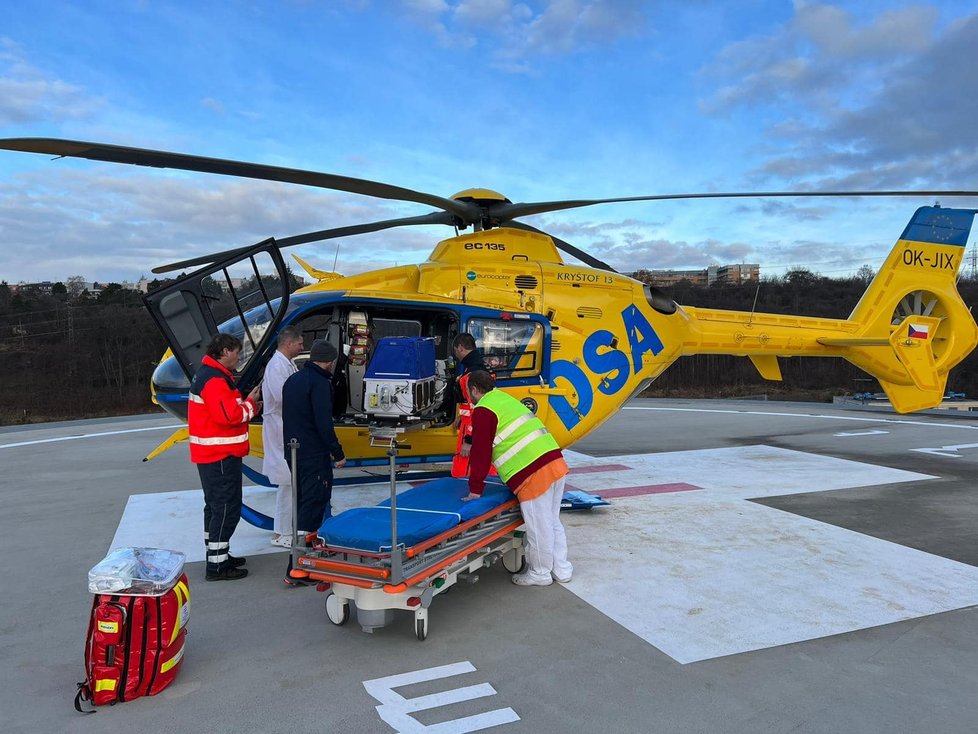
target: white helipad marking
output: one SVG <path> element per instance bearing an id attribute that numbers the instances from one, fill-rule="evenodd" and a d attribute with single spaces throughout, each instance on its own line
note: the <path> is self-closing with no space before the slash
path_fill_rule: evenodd
<path id="1" fill-rule="evenodd" d="M 932 479 L 926 475 L 763 446 L 646 455 L 603 457 L 589 462 L 627 465 L 631 471 L 572 475 L 572 484 L 599 494 L 601 487 L 629 486 L 640 477 L 643 483 L 687 482 L 703 490 L 617 499 L 612 508 L 564 516 L 575 572 L 569 590 L 679 662 L 686 663 L 837 634 L 978 604 L 978 568 L 746 501 L 753 498 Z"/>
<path id="2" fill-rule="evenodd" d="M 758 416 L 762 417 L 773 416 L 806 419 L 847 421 L 878 423 L 897 425 L 907 425 L 915 427 L 926 427 L 945 428 L 965 430 L 978 430 L 978 425 L 958 422 L 941 423 L 912 420 L 847 416 L 801 412 L 785 412 L 727 409 L 685 408 L 638 406 L 623 407 L 624 410 L 701 413 L 714 413 Z"/>
<path id="3" fill-rule="evenodd" d="M 834 437 L 849 437 L 858 436 L 881 435 L 886 435 L 890 432 L 881 430 L 869 430 L 865 431 L 845 432 L 834 433 Z"/>
<path id="4" fill-rule="evenodd" d="M 141 432 L 163 430 L 168 430 L 173 431 L 177 430 L 178 426 L 169 425 L 165 426 L 120 430 L 81 434 L 45 439 L 33 440 L 7 444 L 0 444 L 0 449 L 11 448 L 32 445 L 48 443 L 116 435 Z"/>
<path id="5" fill-rule="evenodd" d="M 484 697 L 496 695 L 497 691 L 489 684 L 485 683 L 452 689 L 414 698 L 406 698 L 395 692 L 394 688 L 475 672 L 476 668 L 468 661 L 364 681 L 364 687 L 370 695 L 382 703 L 376 709 L 381 719 L 400 734 L 465 734 L 521 720 L 512 708 L 499 709 L 428 725 L 423 724 L 412 718 L 410 714 Z"/>
<path id="6" fill-rule="evenodd" d="M 563 515 L 576 572 L 567 589 L 679 662 L 686 663 L 857 630 L 978 604 L 978 568 L 747 501 L 752 498 L 927 480 L 932 476 L 765 446 L 747 447 L 596 458 L 570 451 L 564 453 L 571 467 L 616 465 L 616 470 L 573 473 L 568 484 L 595 493 L 610 489 L 685 483 L 701 489 L 615 499 L 612 507 Z M 190 561 L 203 561 L 202 493 L 198 490 L 131 496 L 111 546 L 152 546 L 184 551 Z M 388 485 L 335 488 L 335 510 L 371 505 L 390 495 Z M 232 538 L 232 552 L 238 555 L 282 551 L 269 545 L 267 533 L 242 522 Z M 274 489 L 245 487 L 245 503 L 269 515 L 274 503 Z"/>
<path id="7" fill-rule="evenodd" d="M 200 489 L 130 496 L 110 547 L 155 547 L 181 551 L 186 554 L 186 562 L 203 561 L 205 556 L 203 542 L 203 495 Z M 286 551 L 282 548 L 270 545 L 270 532 L 259 529 L 242 520 L 235 531 L 231 543 L 231 553 L 241 556 Z M 353 507 L 374 505 L 390 495 L 389 484 L 376 485 L 334 488 L 333 495 L 334 513 Z M 268 516 L 274 513 L 276 489 L 256 486 L 244 486 L 243 490 L 244 504 Z M 409 488 L 408 484 L 398 483 L 398 491 Z"/>
<path id="8" fill-rule="evenodd" d="M 909 449 L 913 451 L 953 458 L 961 458 L 961 454 L 958 452 L 964 449 L 971 449 L 978 448 L 978 443 L 967 444 L 948 445 L 937 448 L 921 448 Z"/>

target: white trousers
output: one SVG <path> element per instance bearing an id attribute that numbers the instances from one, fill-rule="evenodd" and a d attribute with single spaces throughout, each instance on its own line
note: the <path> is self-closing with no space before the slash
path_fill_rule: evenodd
<path id="1" fill-rule="evenodd" d="M 276 503 L 275 512 L 273 520 L 273 532 L 282 535 L 292 536 L 292 488 L 291 483 L 278 485 L 276 496 Z"/>
<path id="2" fill-rule="evenodd" d="M 565 532 L 560 520 L 560 508 L 566 479 L 562 477 L 551 485 L 543 495 L 520 504 L 525 526 L 526 535 L 525 540 L 528 578 L 538 581 L 550 580 L 551 575 L 561 579 L 569 579 L 573 572 L 573 567 L 567 558 L 567 545 Z"/>

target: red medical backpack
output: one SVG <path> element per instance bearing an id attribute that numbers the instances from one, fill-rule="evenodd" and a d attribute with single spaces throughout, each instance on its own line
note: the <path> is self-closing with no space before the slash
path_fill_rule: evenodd
<path id="1" fill-rule="evenodd" d="M 82 712 L 81 701 L 87 701 L 96 706 L 131 700 L 140 696 L 157 694 L 173 681 L 182 664 L 186 634 L 185 628 L 190 612 L 189 581 L 183 573 L 174 586 L 161 595 L 149 596 L 98 594 L 94 596 L 85 649 L 86 680 L 80 683 L 75 700 L 75 709 Z"/>

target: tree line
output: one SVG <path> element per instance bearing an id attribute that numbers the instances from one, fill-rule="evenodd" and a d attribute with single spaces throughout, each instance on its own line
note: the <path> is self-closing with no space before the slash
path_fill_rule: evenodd
<path id="1" fill-rule="evenodd" d="M 5 282 L 0 285 L 0 425 L 85 417 L 118 415 L 159 411 L 150 401 L 150 377 L 166 346 L 138 293 L 113 283 L 94 293 L 55 283 L 49 293 L 21 285 L 15 293 Z M 647 390 L 646 395 L 668 397 L 730 397 L 768 394 L 771 398 L 828 401 L 834 395 L 879 391 L 877 382 L 842 359 L 797 358 L 780 360 L 784 381 L 778 384 L 763 380 L 748 359 L 717 355 L 702 355 L 678 360 Z M 783 277 L 763 279 L 760 283 L 697 285 L 684 281 L 667 289 L 667 294 L 680 304 L 710 308 L 838 318 L 846 318 L 860 298 L 872 274 L 861 272 L 857 278 L 832 279 L 804 270 L 794 270 Z M 978 349 L 949 375 L 948 389 L 978 398 Z M 962 279 L 958 288 L 967 304 L 978 301 L 978 281 Z M 168 281 L 155 281 L 150 287 L 165 285 Z"/>
<path id="2" fill-rule="evenodd" d="M 95 294 L 84 290 L 71 296 L 64 284 L 55 283 L 48 294 L 36 288 L 20 286 L 15 293 L 6 283 L 0 283 L 0 410 L 0 425 L 73 418 L 118 415 L 159 410 L 149 402 L 149 378 L 165 347 L 164 341 L 142 303 L 140 293 L 112 283 Z"/>

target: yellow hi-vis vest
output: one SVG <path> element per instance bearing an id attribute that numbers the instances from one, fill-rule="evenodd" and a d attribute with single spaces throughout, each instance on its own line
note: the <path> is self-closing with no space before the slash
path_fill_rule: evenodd
<path id="1" fill-rule="evenodd" d="M 542 423 L 534 414 L 515 398 L 495 388 L 483 396 L 476 407 L 487 408 L 496 415 L 497 421 L 496 435 L 493 440 L 492 462 L 496 467 L 501 479 L 506 482 L 519 472 L 548 452 L 559 449 L 559 445 Z"/>

